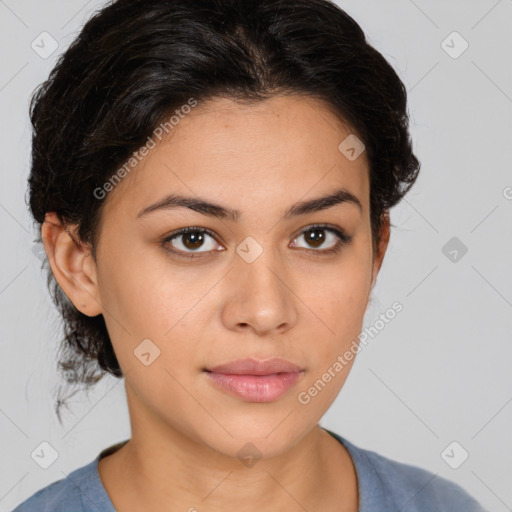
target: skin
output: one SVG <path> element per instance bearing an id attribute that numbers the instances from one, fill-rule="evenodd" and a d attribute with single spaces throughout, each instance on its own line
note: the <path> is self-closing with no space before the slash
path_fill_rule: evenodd
<path id="1" fill-rule="evenodd" d="M 296 510 L 358 511 L 357 479 L 352 461 L 345 447 L 319 427 L 319 421 L 342 388 L 354 360 L 342 369 L 308 404 L 301 404 L 297 396 L 320 378 L 361 332 L 363 317 L 389 241 L 389 217 L 386 213 L 376 252 L 372 252 L 369 200 L 369 170 L 366 152 L 351 162 L 337 147 L 353 131 L 317 99 L 298 96 L 279 96 L 250 107 L 220 97 L 198 106 L 106 196 L 95 263 L 86 244 L 76 244 L 52 211 L 42 226 L 43 241 L 55 278 L 77 309 L 89 316 L 103 314 L 125 381 L 133 437 L 123 448 L 99 461 L 99 474 L 117 510 L 124 512 L 143 510 L 223 511 Z M 245 357 L 286 359 L 306 369 L 299 382 L 278 399 L 268 403 L 247 402 L 212 385 L 202 369 Z M 243 212 L 238 222 L 211 217 L 184 207 L 157 211 L 137 219 L 138 212 L 172 192 L 202 198 Z M 192 260 L 171 255 L 161 244 L 172 232 L 185 227 L 210 228 L 219 239 L 206 235 L 199 258 Z M 348 202 L 285 220 L 281 216 L 293 204 L 329 194 L 342 186 L 358 198 L 363 210 Z M 311 244 L 302 232 L 313 223 L 329 223 L 345 230 L 353 239 L 336 254 L 320 254 L 335 244 L 336 236 L 327 234 L 323 244 Z M 160 356 L 146 367 L 133 352 L 147 337 L 160 349 Z M 250 235 L 264 251 L 253 263 L 246 262 L 235 250 Z M 236 454 L 247 442 L 252 442 L 263 456 L 253 467 L 245 467 Z M 166 246 L 191 253 L 190 239 L 180 236 Z"/>

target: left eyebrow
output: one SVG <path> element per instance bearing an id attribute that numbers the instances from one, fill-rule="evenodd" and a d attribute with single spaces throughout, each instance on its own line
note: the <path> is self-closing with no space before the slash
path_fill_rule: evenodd
<path id="1" fill-rule="evenodd" d="M 219 205 L 198 197 L 185 196 L 177 194 L 171 194 L 166 196 L 157 202 L 143 209 L 138 213 L 137 219 L 152 212 L 160 210 L 169 210 L 178 207 L 185 207 L 202 214 L 236 222 L 240 219 L 242 212 L 238 210 L 229 208 Z M 291 206 L 283 215 L 283 219 L 288 219 L 293 217 L 324 210 L 342 204 L 352 204 L 358 207 L 359 211 L 362 212 L 362 205 L 359 199 L 345 188 L 341 188 L 328 195 L 317 198 L 307 201 L 301 201 Z"/>

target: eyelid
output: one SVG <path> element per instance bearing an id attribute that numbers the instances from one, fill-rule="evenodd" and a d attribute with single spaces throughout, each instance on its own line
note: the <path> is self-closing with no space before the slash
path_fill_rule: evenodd
<path id="1" fill-rule="evenodd" d="M 325 223 L 314 223 L 300 229 L 292 238 L 293 239 L 315 229 L 323 229 L 332 232 L 342 240 L 342 241 L 347 243 L 351 241 L 352 237 L 348 235 L 344 229 L 336 225 Z M 320 252 L 319 250 L 314 252 Z"/>
<path id="2" fill-rule="evenodd" d="M 325 223 L 314 223 L 316 224 L 311 224 L 300 230 L 292 239 L 293 241 L 300 236 L 301 236 L 310 231 L 317 229 L 328 231 L 334 234 L 337 238 L 337 240 L 333 247 L 326 249 L 298 248 L 309 254 L 321 257 L 324 256 L 331 256 L 339 253 L 343 247 L 351 243 L 353 236 L 347 234 L 345 230 L 339 226 Z"/>
<path id="3" fill-rule="evenodd" d="M 331 254 L 339 251 L 343 245 L 350 243 L 353 237 L 347 234 L 345 230 L 335 225 L 324 223 L 314 223 L 303 227 L 292 236 L 292 241 L 310 231 L 317 229 L 321 229 L 332 232 L 338 239 L 334 247 L 327 249 L 316 249 L 298 248 L 304 251 L 321 255 Z M 164 237 L 161 244 L 167 252 L 188 259 L 192 259 L 205 256 L 210 255 L 214 252 L 221 252 L 212 250 L 208 251 L 186 252 L 178 250 L 166 248 L 167 243 L 173 239 L 190 232 L 206 233 L 219 243 L 225 244 L 219 241 L 220 236 L 210 229 L 196 226 L 189 226 L 175 231 Z"/>
<path id="4" fill-rule="evenodd" d="M 196 226 L 189 226 L 187 227 L 178 229 L 170 233 L 164 237 L 160 244 L 165 251 L 176 257 L 190 260 L 212 256 L 213 253 L 224 251 L 226 249 L 218 250 L 201 251 L 193 252 L 186 252 L 171 247 L 170 243 L 173 239 L 178 238 L 182 235 L 192 232 L 197 233 L 205 233 L 215 240 L 219 244 L 224 244 L 221 237 L 215 233 L 215 232 L 208 228 Z"/>

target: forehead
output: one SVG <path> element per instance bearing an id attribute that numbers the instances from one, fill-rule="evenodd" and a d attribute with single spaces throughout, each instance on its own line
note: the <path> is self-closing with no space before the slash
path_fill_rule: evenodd
<path id="1" fill-rule="evenodd" d="M 339 148 L 347 138 L 354 136 L 352 129 L 319 100 L 310 97 L 294 96 L 277 96 L 259 103 L 245 104 L 226 98 L 218 98 L 198 105 L 187 114 L 180 117 L 167 136 L 160 141 L 155 137 L 156 144 L 108 195 L 105 210 L 135 217 L 140 209 L 165 194 L 175 192 L 197 195 L 230 205 L 242 211 L 253 206 L 263 207 L 266 202 L 294 202 L 310 192 L 313 196 L 330 192 L 341 185 L 358 197 L 364 207 L 368 202 L 368 164 L 365 151 L 353 161 Z"/>

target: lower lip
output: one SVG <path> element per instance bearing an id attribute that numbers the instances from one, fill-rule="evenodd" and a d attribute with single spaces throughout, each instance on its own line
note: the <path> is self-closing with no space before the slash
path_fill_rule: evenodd
<path id="1" fill-rule="evenodd" d="M 253 402 L 270 402 L 276 400 L 293 386 L 302 377 L 302 372 L 283 373 L 268 375 L 241 375 L 207 372 L 208 377 L 224 390 L 241 398 L 246 401 Z"/>

